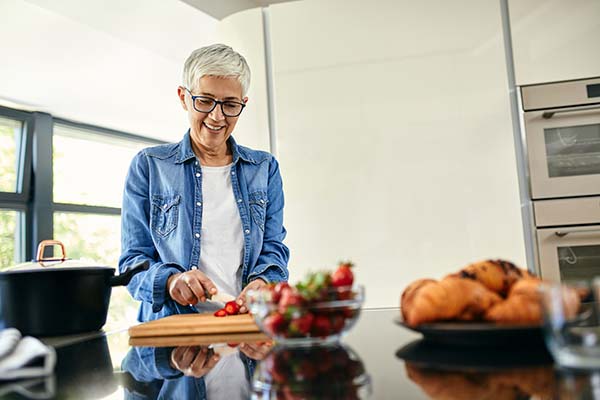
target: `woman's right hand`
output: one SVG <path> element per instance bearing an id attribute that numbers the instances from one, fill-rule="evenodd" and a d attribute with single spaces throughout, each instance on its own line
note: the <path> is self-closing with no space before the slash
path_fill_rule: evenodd
<path id="1" fill-rule="evenodd" d="M 199 302 L 204 302 L 213 295 L 217 293 L 217 289 L 213 282 L 201 271 L 195 269 L 182 273 L 178 273 L 170 276 L 167 281 L 167 287 L 169 295 L 173 300 L 182 305 L 193 305 Z"/>
<path id="2" fill-rule="evenodd" d="M 214 354 L 213 350 L 205 346 L 186 346 L 173 349 L 170 359 L 170 363 L 172 367 L 184 373 L 184 375 L 199 378 L 203 376 L 211 370 L 216 365 L 220 358 L 219 354 Z"/>

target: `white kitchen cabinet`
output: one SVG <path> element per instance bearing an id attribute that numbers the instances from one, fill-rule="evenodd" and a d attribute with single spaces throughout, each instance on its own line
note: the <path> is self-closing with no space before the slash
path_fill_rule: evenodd
<path id="1" fill-rule="evenodd" d="M 600 76 L 600 54 L 598 42 L 600 38 L 600 0 L 509 0 L 510 18 L 512 30 L 514 59 L 516 80 L 518 85 L 587 78 Z"/>

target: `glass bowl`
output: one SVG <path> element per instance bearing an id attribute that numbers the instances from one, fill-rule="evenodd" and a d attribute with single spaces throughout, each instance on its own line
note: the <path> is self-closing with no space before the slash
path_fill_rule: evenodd
<path id="1" fill-rule="evenodd" d="M 298 346 L 333 343 L 339 341 L 340 337 L 351 329 L 358 319 L 364 299 L 364 288 L 360 285 L 349 287 L 332 287 L 321 290 L 317 293 L 311 293 L 310 297 L 294 288 L 286 285 L 284 289 L 279 292 L 278 287 L 256 291 L 248 291 L 247 300 L 248 307 L 255 321 L 261 330 L 278 343 Z"/>
<path id="2" fill-rule="evenodd" d="M 257 366 L 252 379 L 252 399 L 345 399 L 365 399 L 371 396 L 371 380 L 362 361 L 354 351 L 347 347 L 338 344 L 327 346 L 298 347 L 280 346 L 275 346 Z"/>

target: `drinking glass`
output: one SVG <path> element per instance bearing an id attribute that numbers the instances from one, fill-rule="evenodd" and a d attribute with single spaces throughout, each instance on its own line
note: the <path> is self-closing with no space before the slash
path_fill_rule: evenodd
<path id="1" fill-rule="evenodd" d="M 541 287 L 541 300 L 544 319 L 544 328 L 546 344 L 557 364 L 561 367 L 577 369 L 600 369 L 600 325 L 599 320 L 600 278 L 595 278 L 592 283 L 586 282 L 580 282 L 567 284 L 553 283 L 544 283 Z"/>

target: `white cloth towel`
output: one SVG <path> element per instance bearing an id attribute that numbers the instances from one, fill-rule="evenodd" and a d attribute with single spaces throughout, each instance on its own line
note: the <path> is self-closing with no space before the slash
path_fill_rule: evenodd
<path id="1" fill-rule="evenodd" d="M 30 336 L 23 337 L 17 329 L 12 328 L 8 328 L 0 331 L 0 381 L 45 376 L 52 374 L 56 363 L 56 354 L 53 348 L 45 345 L 39 340 Z"/>

